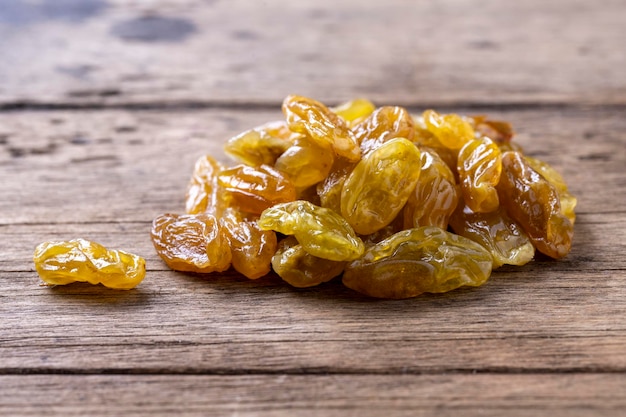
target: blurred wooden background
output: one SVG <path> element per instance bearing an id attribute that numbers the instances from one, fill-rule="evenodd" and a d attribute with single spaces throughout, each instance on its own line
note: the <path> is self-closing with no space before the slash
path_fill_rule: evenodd
<path id="1" fill-rule="evenodd" d="M 0 4 L 0 416 L 44 415 L 345 415 L 619 416 L 626 410 L 626 180 L 626 3 L 622 0 L 505 2 L 468 0 L 360 2 L 356 1 L 84 0 L 7 0 Z M 229 137 L 266 121 L 279 119 L 281 99 L 291 93 L 307 95 L 332 105 L 356 97 L 368 97 L 378 105 L 399 104 L 415 112 L 428 108 L 471 114 L 486 114 L 511 121 L 526 152 L 552 163 L 564 176 L 579 201 L 573 252 L 558 263 L 541 258 L 523 267 L 501 267 L 484 287 L 400 301 L 370 300 L 333 282 L 304 291 L 290 288 L 274 275 L 252 282 L 232 272 L 204 278 L 172 272 L 156 257 L 148 235 L 152 218 L 163 212 L 182 212 L 184 191 L 195 160 L 207 152 L 225 161 L 221 146 Z M 137 289 L 123 293 L 83 284 L 52 288 L 40 287 L 31 254 L 38 242 L 83 237 L 145 256 L 148 263 L 148 276 Z"/>

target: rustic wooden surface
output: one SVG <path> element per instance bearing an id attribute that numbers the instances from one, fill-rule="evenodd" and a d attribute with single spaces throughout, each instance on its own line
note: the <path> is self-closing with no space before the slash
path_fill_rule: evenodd
<path id="1" fill-rule="evenodd" d="M 42 2 L 17 0 L 0 4 L 0 249 L 0 416 L 55 415 L 342 415 L 621 416 L 626 411 L 626 180 L 626 50 L 626 4 L 622 1 L 533 1 L 518 2 L 445 0 L 441 2 L 271 1 L 264 2 L 183 0 L 175 1 L 70 0 Z M 332 103 L 362 95 L 380 104 L 402 104 L 417 112 L 429 107 L 511 120 L 526 151 L 549 162 L 562 173 L 579 202 L 573 252 L 560 262 L 539 258 L 526 266 L 499 268 L 484 287 L 399 301 L 371 300 L 343 288 L 337 281 L 304 291 L 290 288 L 273 275 L 252 282 L 231 272 L 208 277 L 170 272 L 154 253 L 149 237 L 150 219 L 163 212 L 182 212 L 184 190 L 195 159 L 208 152 L 226 161 L 220 145 L 232 135 L 263 122 L 280 118 L 280 101 L 288 93 L 305 94 Z M 41 287 L 30 257 L 37 242 L 80 237 L 136 252 L 148 260 L 147 278 L 137 289 L 122 293 L 84 284 L 53 288 Z"/>

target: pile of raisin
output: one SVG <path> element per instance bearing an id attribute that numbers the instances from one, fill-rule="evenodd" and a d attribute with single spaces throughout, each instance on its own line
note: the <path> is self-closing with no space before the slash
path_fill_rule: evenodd
<path id="1" fill-rule="evenodd" d="M 294 287 L 311 287 L 340 276 L 344 285 L 366 295 L 384 298 L 410 298 L 426 292 L 441 293 L 463 286 L 479 286 L 487 280 L 493 269 L 505 264 L 522 265 L 532 260 L 536 250 L 552 258 L 561 258 L 571 250 L 576 200 L 569 192 L 561 176 L 546 163 L 524 155 L 519 145 L 512 142 L 513 132 L 510 124 L 481 117 L 467 117 L 428 110 L 417 116 L 398 106 L 375 107 L 370 101 L 358 99 L 333 108 L 307 97 L 287 96 L 282 105 L 285 120 L 268 123 L 235 136 L 225 144 L 225 152 L 238 162 L 226 167 L 207 154 L 197 161 L 186 194 L 186 214 L 163 214 L 153 221 L 151 236 L 158 254 L 173 270 L 206 273 L 225 271 L 231 267 L 252 280 L 272 271 Z"/>

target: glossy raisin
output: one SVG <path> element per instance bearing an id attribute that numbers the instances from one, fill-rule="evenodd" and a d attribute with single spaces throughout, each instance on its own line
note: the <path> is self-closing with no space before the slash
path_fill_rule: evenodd
<path id="1" fill-rule="evenodd" d="M 328 281 L 340 275 L 345 267 L 346 262 L 334 261 L 313 256 L 299 243 L 295 237 L 289 236 L 281 241 L 272 261 L 273 270 L 286 282 L 295 287 L 302 288 L 315 286 Z"/>
<path id="2" fill-rule="evenodd" d="M 499 148 L 491 139 L 484 137 L 467 142 L 461 149 L 458 156 L 457 169 L 460 181 L 462 194 L 466 203 L 471 210 L 475 212 L 489 212 L 497 209 L 499 205 L 498 194 L 495 187 L 499 181 L 502 169 L 501 152 Z"/>
<path id="3" fill-rule="evenodd" d="M 570 252 L 573 232 L 573 225 L 567 217 L 562 214 L 558 192 L 549 182 L 529 165 L 521 154 L 517 152 L 505 152 L 502 156 L 503 172 L 497 187 L 501 203 L 508 213 L 526 232 L 537 249 L 541 252 L 553 258 L 562 258 Z"/>
<path id="4" fill-rule="evenodd" d="M 420 174 L 420 152 L 412 142 L 402 138 L 397 138 L 383 144 L 363 157 L 348 177 L 343 186 L 341 196 L 341 213 L 357 233 L 364 235 L 373 233 L 389 224 L 398 214 L 405 204 L 416 185 Z"/>
<path id="5" fill-rule="evenodd" d="M 527 235 L 517 223 L 510 218 L 502 208 L 486 213 L 477 213 L 461 203 L 450 219 L 450 226 L 455 233 L 479 243 L 491 253 L 494 263 L 493 267 L 496 268 L 504 264 L 515 265 L 524 265 L 533 259 L 535 252 L 535 248 Z"/>
<path id="6" fill-rule="evenodd" d="M 284 100 L 282 108 L 286 118 L 289 128 L 294 132 L 311 136 L 314 140 L 322 144 L 330 145 L 334 150 L 336 154 L 352 161 L 358 160 L 361 155 L 360 149 L 356 140 L 346 121 L 334 113 L 323 104 L 315 100 L 300 96 L 291 95 Z"/>
<path id="7" fill-rule="evenodd" d="M 395 138 L 404 138 L 412 141 L 415 134 L 415 128 L 412 117 L 406 109 L 396 106 L 386 106 L 377 109 L 368 117 L 353 128 L 356 138 L 360 145 L 362 152 L 365 154 L 375 149 L 384 143 Z"/>
<path id="8" fill-rule="evenodd" d="M 224 205 L 222 192 L 220 193 L 217 177 L 218 173 L 223 169 L 222 165 L 209 155 L 205 155 L 197 160 L 190 180 L 187 188 L 186 197 L 186 214 L 195 214 L 207 212 L 214 215 L 219 215 Z"/>
<path id="9" fill-rule="evenodd" d="M 307 201 L 300 200 L 289 203 L 279 204 L 264 211 L 259 219 L 258 224 L 262 230 L 272 230 L 287 235 L 294 235 L 307 252 L 317 257 L 337 261 L 344 261 L 358 258 L 363 253 L 364 247 L 363 243 L 350 226 L 341 216 L 332 210 L 317 206 Z"/>
<path id="10" fill-rule="evenodd" d="M 343 274 L 343 283 L 348 287 L 361 293 L 374 297 L 399 299 L 413 297 L 425 292 L 437 293 L 450 291 L 463 286 L 480 286 L 488 279 L 492 268 L 492 258 L 488 251 L 480 245 L 466 238 L 448 232 L 438 227 L 428 226 L 402 231 L 368 248 L 362 257 L 347 264 Z"/>
<path id="11" fill-rule="evenodd" d="M 203 214 L 191 215 L 163 214 L 154 219 L 151 231 L 152 242 L 158 255 L 172 270 L 203 273 L 220 272 L 229 268 L 232 256 L 229 244 L 223 230 L 214 216 L 202 213 Z"/>
<path id="12" fill-rule="evenodd" d="M 269 273 L 271 269 L 271 260 L 275 253 L 277 248 L 277 241 L 276 232 L 269 230 L 261 230 L 257 223 L 256 219 L 246 217 L 244 214 L 232 208 L 226 209 L 223 215 L 219 220 L 223 228 L 224 234 L 228 241 L 232 256 L 232 266 L 234 269 L 250 279 L 257 279 Z"/>
<path id="13" fill-rule="evenodd" d="M 234 203 L 241 211 L 249 213 L 260 214 L 263 210 L 276 204 L 295 200 L 296 196 L 296 189 L 292 182 L 283 174 L 272 167 L 266 165 L 262 165 L 256 168 L 244 165 L 237 165 L 237 166 L 224 169 L 218 174 L 218 183 L 232 198 Z"/>
<path id="14" fill-rule="evenodd" d="M 421 171 L 417 184 L 411 193 L 403 210 L 404 228 L 406 229 L 423 226 L 437 226 L 441 228 L 447 228 L 449 218 L 456 208 L 459 198 L 459 190 L 453 173 L 445 162 L 441 159 L 437 153 L 428 148 L 421 148 Z"/>
<path id="15" fill-rule="evenodd" d="M 113 289 L 131 289 L 138 285 L 144 278 L 146 273 L 145 260 L 141 257 L 121 250 L 109 249 L 98 243 L 81 239 L 76 239 L 68 241 L 54 241 L 41 243 L 35 249 L 33 258 L 36 270 L 43 281 L 49 285 L 64 285 L 76 282 L 87 282 L 93 284 L 100 284 Z"/>
<path id="16" fill-rule="evenodd" d="M 276 160 L 274 167 L 280 172 L 286 175 L 296 187 L 302 189 L 316 184 L 326 178 L 330 171 L 334 161 L 334 153 L 329 145 L 312 140 L 309 136 L 302 135 L 295 139 L 293 144 Z"/>

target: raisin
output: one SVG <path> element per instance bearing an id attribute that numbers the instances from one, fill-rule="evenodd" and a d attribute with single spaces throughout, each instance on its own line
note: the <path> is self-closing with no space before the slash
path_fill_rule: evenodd
<path id="1" fill-rule="evenodd" d="M 497 189 L 501 203 L 508 213 L 526 232 L 537 249 L 541 252 L 553 258 L 561 258 L 568 254 L 571 248 L 573 229 L 573 224 L 561 211 L 559 196 L 554 186 L 530 166 L 519 152 L 505 152 L 502 156 L 502 175 L 498 184 Z"/>
<path id="2" fill-rule="evenodd" d="M 224 150 L 229 156 L 250 166 L 271 165 L 275 163 L 277 158 L 291 146 L 291 142 L 285 138 L 273 136 L 270 132 L 271 125 L 266 127 L 264 126 L 252 129 L 230 139 L 224 146 Z"/>
<path id="3" fill-rule="evenodd" d="M 292 201 L 296 199 L 296 189 L 292 182 L 281 173 L 272 167 L 264 165 L 255 168 L 244 165 L 237 165 L 237 166 L 225 169 L 220 172 L 218 176 L 218 184 L 223 187 L 225 191 L 229 193 L 235 203 L 241 211 L 249 213 L 260 214 L 264 210 L 276 204 Z"/>
<path id="4" fill-rule="evenodd" d="M 224 233 L 228 241 L 232 256 L 232 266 L 234 269 L 250 279 L 257 279 L 269 273 L 271 269 L 271 260 L 276 251 L 277 245 L 277 238 L 275 232 L 270 230 L 261 230 L 256 220 L 248 218 L 242 213 L 233 208 L 228 208 L 220 219 L 220 223 L 223 227 Z"/>
<path id="5" fill-rule="evenodd" d="M 290 203 L 278 204 L 264 211 L 259 219 L 258 224 L 262 230 L 272 230 L 287 235 L 294 235 L 306 251 L 317 257 L 337 261 L 344 261 L 358 258 L 363 253 L 364 247 L 363 243 L 350 226 L 341 216 L 332 210 L 317 206 L 303 200 L 299 200 Z"/>
<path id="6" fill-rule="evenodd" d="M 459 149 L 468 142 L 475 138 L 474 130 L 469 122 L 457 114 L 449 114 L 441 115 L 433 110 L 426 110 L 423 114 L 423 118 L 426 129 L 435 135 L 442 145 L 450 149 Z"/>
<path id="7" fill-rule="evenodd" d="M 315 286 L 328 281 L 341 274 L 345 266 L 346 262 L 334 261 L 313 256 L 299 243 L 295 237 L 289 236 L 281 241 L 275 254 L 272 260 L 272 266 L 275 272 L 286 282 L 295 287 L 302 288 Z"/>
<path id="8" fill-rule="evenodd" d="M 287 97 L 284 101 L 282 106 L 289 128 L 296 133 L 307 134 L 319 143 L 330 145 L 334 150 L 337 155 L 347 158 L 348 160 L 355 161 L 359 159 L 361 155 L 360 149 L 356 140 L 346 121 L 338 116 L 320 102 L 309 98 L 291 95 Z"/>
<path id="9" fill-rule="evenodd" d="M 217 181 L 217 177 L 223 166 L 209 155 L 205 155 L 197 160 L 190 180 L 187 188 L 186 197 L 186 213 L 189 214 L 207 213 L 215 215 L 220 215 L 224 208 L 229 204 Z"/>
<path id="10" fill-rule="evenodd" d="M 466 204 L 475 212 L 489 212 L 495 210 L 499 205 L 498 194 L 495 187 L 499 181 L 502 169 L 501 152 L 499 148 L 491 139 L 485 137 L 467 142 L 461 149 L 458 156 L 457 169 L 459 175 L 462 193 Z"/>
<path id="11" fill-rule="evenodd" d="M 343 284 L 358 292 L 374 297 L 399 299 L 413 297 L 425 292 L 437 293 L 449 291 L 464 286 L 480 286 L 488 279 L 492 268 L 492 258 L 488 251 L 479 244 L 464 237 L 453 234 L 435 226 L 427 226 L 402 231 L 368 248 L 362 257 L 349 263 L 345 268 L 343 275 Z"/>
<path id="12" fill-rule="evenodd" d="M 363 153 L 367 153 L 375 149 L 385 142 L 395 138 L 404 138 L 408 140 L 412 140 L 415 134 L 415 127 L 411 116 L 406 109 L 399 107 L 386 106 L 380 108 L 375 111 L 366 119 L 354 127 L 355 135 Z"/>
<path id="13" fill-rule="evenodd" d="M 535 248 L 527 235 L 517 223 L 510 218 L 502 208 L 488 213 L 476 213 L 461 203 L 450 219 L 450 226 L 455 233 L 470 239 L 480 244 L 490 252 L 494 261 L 494 269 L 504 264 L 517 265 L 524 265 L 534 258 Z"/>
<path id="14" fill-rule="evenodd" d="M 436 152 L 428 148 L 421 148 L 421 172 L 414 190 L 410 195 L 403 210 L 404 228 L 407 229 L 422 226 L 437 226 L 441 228 L 447 228 L 449 218 L 456 208 L 459 197 L 459 191 L 452 171 Z"/>
<path id="15" fill-rule="evenodd" d="M 202 213 L 203 214 L 191 215 L 163 214 L 154 219 L 151 231 L 152 242 L 157 253 L 172 270 L 203 273 L 220 272 L 229 268 L 232 256 L 227 239 L 223 230 L 214 216 Z"/>
<path id="16" fill-rule="evenodd" d="M 348 177 L 343 186 L 341 196 L 341 213 L 357 233 L 364 235 L 373 233 L 389 224 L 397 215 L 405 204 L 416 185 L 420 174 L 420 152 L 412 142 L 402 138 L 396 138 L 382 145 L 363 157 Z"/>
<path id="17" fill-rule="evenodd" d="M 279 171 L 287 176 L 297 188 L 305 188 L 316 184 L 326 178 L 330 171 L 334 161 L 334 153 L 329 145 L 313 141 L 309 136 L 300 136 L 294 140 L 294 142 L 276 161 L 274 167 Z"/>
<path id="18" fill-rule="evenodd" d="M 341 195 L 344 183 L 356 165 L 355 163 L 349 161 L 344 158 L 337 158 L 328 175 L 324 180 L 317 184 L 316 189 L 322 207 L 331 209 L 338 213 L 341 213 Z"/>
<path id="19" fill-rule="evenodd" d="M 574 210 L 578 200 L 568 191 L 568 187 L 560 174 L 546 162 L 525 155 L 526 162 L 536 171 L 543 176 L 546 180 L 552 184 L 558 193 L 561 206 L 561 213 L 569 219 L 572 224 L 574 224 L 576 216 Z"/>
<path id="20" fill-rule="evenodd" d="M 146 273 L 145 260 L 141 257 L 121 250 L 109 249 L 98 243 L 81 239 L 75 239 L 70 241 L 50 242 L 43 242 L 36 247 L 33 258 L 36 270 L 43 281 L 49 285 L 64 285 L 76 282 L 87 282 L 93 284 L 100 284 L 113 289 L 131 289 L 138 285 L 144 278 Z"/>
<path id="21" fill-rule="evenodd" d="M 369 100 L 361 98 L 358 98 L 339 105 L 330 109 L 332 112 L 346 121 L 351 125 L 358 123 L 370 115 L 376 109 L 374 104 Z"/>

